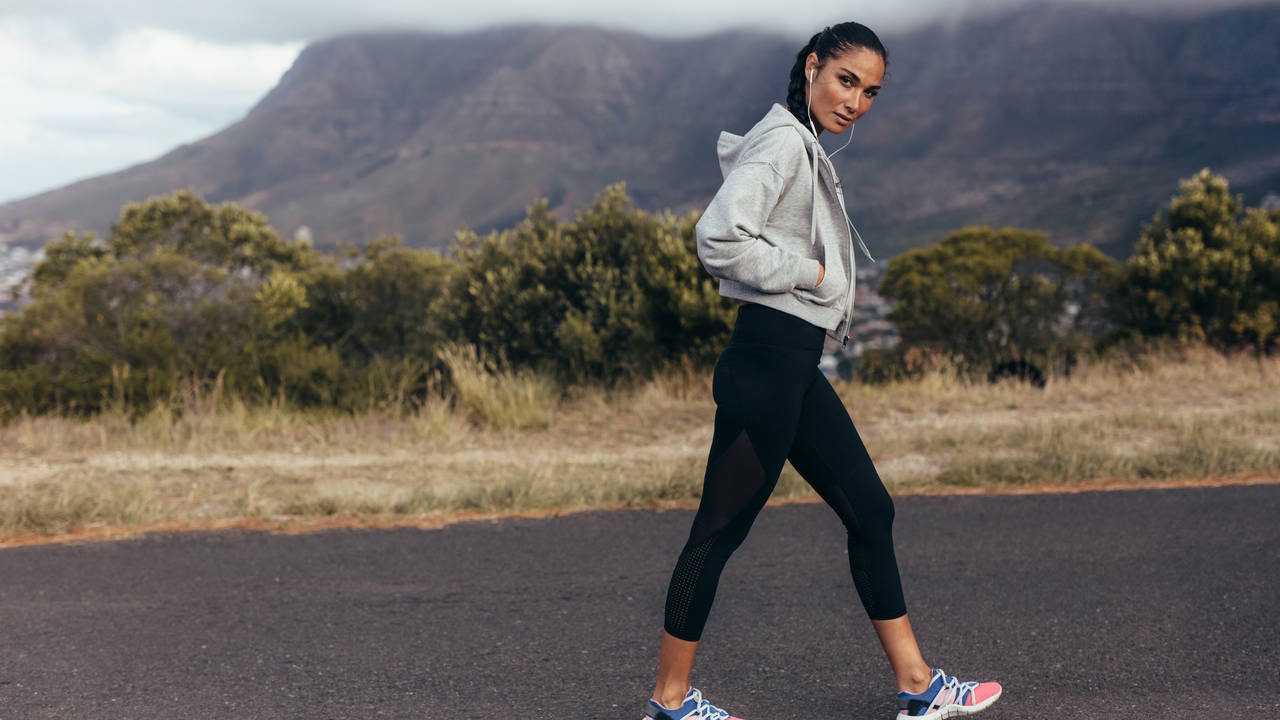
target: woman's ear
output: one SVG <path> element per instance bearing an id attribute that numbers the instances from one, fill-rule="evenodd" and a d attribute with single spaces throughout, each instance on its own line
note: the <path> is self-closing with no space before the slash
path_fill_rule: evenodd
<path id="1" fill-rule="evenodd" d="M 815 52 L 811 52 L 806 59 L 805 72 L 805 77 L 811 82 L 815 75 L 819 62 L 818 56 Z"/>

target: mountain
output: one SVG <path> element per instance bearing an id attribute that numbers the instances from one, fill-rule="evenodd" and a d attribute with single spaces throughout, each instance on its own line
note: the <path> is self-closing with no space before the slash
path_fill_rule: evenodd
<path id="1" fill-rule="evenodd" d="M 783 94 L 799 42 L 762 33 L 734 31 L 687 39 L 665 39 L 590 27 L 509 26 L 462 34 L 415 33 L 346 35 L 309 44 L 272 90 L 239 122 L 155 160 L 0 206 L 0 242 L 35 247 L 68 229 L 106 231 L 124 203 L 191 186 L 211 202 L 232 201 L 264 212 L 284 235 L 307 225 L 320 247 L 398 232 L 412 245 L 445 248 L 462 221 L 480 231 L 514 224 L 534 197 L 547 197 L 553 209 L 567 217 L 609 182 L 624 180 L 639 207 L 682 211 L 703 208 L 721 181 L 713 147 L 721 129 L 743 134 Z M 1018 225 L 1048 230 L 1056 243 L 1091 242 L 1118 256 L 1126 256 L 1141 224 L 1176 191 L 1176 181 L 1208 165 L 1254 202 L 1280 181 L 1280 6 L 1244 8 L 1191 17 L 1161 18 L 1090 6 L 1034 5 L 883 37 L 891 57 L 883 92 L 857 129 L 853 144 L 836 158 L 853 216 L 877 257 L 888 257 L 966 224 Z M 845 139 L 823 138 L 832 150 Z"/>

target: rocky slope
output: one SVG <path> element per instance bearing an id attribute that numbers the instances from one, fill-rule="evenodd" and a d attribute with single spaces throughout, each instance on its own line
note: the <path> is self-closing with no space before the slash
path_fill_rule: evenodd
<path id="1" fill-rule="evenodd" d="M 285 235 L 307 225 L 320 246 L 398 232 L 413 245 L 446 247 L 461 222 L 481 230 L 510 225 L 537 196 L 567 217 L 607 183 L 624 179 L 641 208 L 685 210 L 704 207 L 720 179 L 713 146 L 721 128 L 743 133 L 784 91 L 797 40 L 739 31 L 676 41 L 596 28 L 516 26 L 455 35 L 418 33 L 343 36 L 311 44 L 244 119 L 216 134 L 143 164 L 0 206 L 0 243 L 36 247 L 66 229 L 106 231 L 124 203 L 191 186 L 211 201 L 232 201 L 263 211 Z M 1176 181 L 1207 165 L 1226 175 L 1249 202 L 1280 186 L 1280 6 L 1241 9 L 1188 18 L 1158 18 L 1093 7 L 1037 5 L 884 38 L 892 56 L 884 91 L 837 163 L 855 219 L 878 256 L 889 256 L 966 224 L 1019 225 L 1045 229 L 1057 243 L 1092 242 L 1117 255 L 1126 255 L 1140 224 L 1176 190 Z"/>

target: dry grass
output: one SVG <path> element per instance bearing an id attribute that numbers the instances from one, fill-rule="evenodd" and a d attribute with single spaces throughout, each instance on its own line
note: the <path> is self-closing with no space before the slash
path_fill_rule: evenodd
<path id="1" fill-rule="evenodd" d="M 493 377 L 473 356 L 456 354 L 455 378 L 470 372 L 453 398 L 433 400 L 412 413 L 377 412 L 356 416 L 244 405 L 238 401 L 196 396 L 131 423 L 123 413 L 110 413 L 88 422 L 51 417 L 22 417 L 0 428 L 0 544 L 46 536 L 66 537 L 99 527 L 203 527 L 226 522 L 360 524 L 388 521 L 439 522 L 456 515 L 570 511 L 592 507 L 685 506 L 697 502 L 714 413 L 709 374 L 678 367 L 633 391 L 578 387 L 560 400 L 547 381 L 531 376 Z M 1135 364 L 1107 363 L 1084 367 L 1038 391 L 1020 385 L 969 384 L 943 369 L 918 381 L 879 386 L 836 384 L 886 484 L 896 493 L 1122 485 L 1280 476 L 1280 360 L 1223 356 L 1207 350 L 1188 350 Z M 789 465 L 774 496 L 781 500 L 812 495 Z"/>

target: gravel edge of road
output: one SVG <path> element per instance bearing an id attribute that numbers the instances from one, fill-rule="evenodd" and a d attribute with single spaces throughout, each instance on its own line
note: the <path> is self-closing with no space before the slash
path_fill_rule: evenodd
<path id="1" fill-rule="evenodd" d="M 93 526 L 72 532 L 54 535 L 31 535 L 0 539 L 0 549 L 51 544 L 72 544 L 129 540 L 155 533 L 201 533 L 234 529 L 291 535 L 350 529 L 391 529 L 402 528 L 435 529 L 460 523 L 492 521 L 515 518 L 551 518 L 583 512 L 622 510 L 681 510 L 696 509 L 696 503 L 672 503 L 659 505 L 638 505 L 550 509 L 504 513 L 457 512 L 428 517 L 371 516 L 240 518 L 206 522 L 186 522 L 133 526 Z M 956 488 L 933 487 L 896 489 L 892 491 L 893 497 L 981 495 L 1037 495 L 1070 493 L 1127 491 L 1280 484 L 1280 475 L 1253 473 L 1234 477 L 1137 481 L 1121 478 L 1079 484 Z M 822 502 L 819 497 L 770 499 L 769 505 L 780 505 Z"/>

